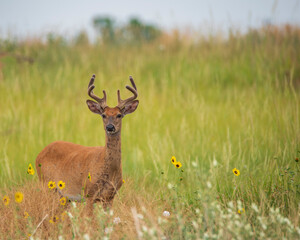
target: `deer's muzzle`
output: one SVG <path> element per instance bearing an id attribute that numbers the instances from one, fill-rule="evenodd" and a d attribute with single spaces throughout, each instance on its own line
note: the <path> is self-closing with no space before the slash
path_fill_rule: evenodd
<path id="1" fill-rule="evenodd" d="M 110 124 L 109 123 L 106 127 L 106 130 L 109 132 L 114 132 L 115 130 L 115 129 L 114 125 Z"/>

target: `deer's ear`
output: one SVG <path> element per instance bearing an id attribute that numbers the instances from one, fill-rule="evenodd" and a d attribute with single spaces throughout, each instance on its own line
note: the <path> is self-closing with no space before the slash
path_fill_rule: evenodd
<path id="1" fill-rule="evenodd" d="M 100 104 L 97 103 L 93 101 L 89 100 L 86 101 L 86 102 L 88 106 L 88 108 L 89 108 L 91 112 L 98 114 L 102 114 L 104 110 L 101 108 Z"/>
<path id="2" fill-rule="evenodd" d="M 135 111 L 136 110 L 139 103 L 139 101 L 137 100 L 130 102 L 125 105 L 122 111 L 123 115 L 129 114 Z"/>

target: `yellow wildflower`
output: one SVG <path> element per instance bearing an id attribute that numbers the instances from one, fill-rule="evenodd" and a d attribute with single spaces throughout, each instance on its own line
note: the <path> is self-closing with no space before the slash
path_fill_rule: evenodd
<path id="1" fill-rule="evenodd" d="M 60 204 L 63 205 L 65 205 L 67 200 L 65 199 L 67 198 L 63 197 L 60 199 Z"/>
<path id="2" fill-rule="evenodd" d="M 34 169 L 30 170 L 27 170 L 27 173 L 31 175 L 34 175 L 35 171 Z"/>
<path id="3" fill-rule="evenodd" d="M 181 168 L 182 166 L 181 162 L 176 162 L 176 164 L 174 164 L 176 168 Z"/>
<path id="4" fill-rule="evenodd" d="M 20 192 L 16 192 L 15 195 L 15 200 L 17 203 L 21 203 L 23 200 L 24 195 Z"/>
<path id="5" fill-rule="evenodd" d="M 27 173 L 31 175 L 34 175 L 35 171 L 31 164 L 29 164 L 28 168 Z"/>
<path id="6" fill-rule="evenodd" d="M 123 178 L 122 182 L 125 183 L 125 180 Z"/>
<path id="7" fill-rule="evenodd" d="M 29 216 L 28 212 L 25 211 L 24 213 L 24 217 L 26 220 Z"/>
<path id="8" fill-rule="evenodd" d="M 174 166 L 177 162 L 175 156 L 172 156 L 171 161 L 173 165 L 174 163 Z"/>
<path id="9" fill-rule="evenodd" d="M 52 224 L 56 224 L 59 219 L 58 217 L 54 216 L 48 221 Z"/>
<path id="10" fill-rule="evenodd" d="M 32 170 L 33 168 L 31 164 L 30 165 L 29 163 L 28 170 Z"/>
<path id="11" fill-rule="evenodd" d="M 238 176 L 240 175 L 240 171 L 237 169 L 235 168 L 232 170 L 235 175 Z"/>
<path id="12" fill-rule="evenodd" d="M 88 178 L 91 183 L 91 176 L 89 171 Z"/>
<path id="13" fill-rule="evenodd" d="M 3 202 L 5 206 L 9 205 L 10 199 L 6 194 L 3 198 Z"/>
<path id="14" fill-rule="evenodd" d="M 51 189 L 55 188 L 56 187 L 55 182 L 51 181 L 49 181 L 48 184 L 48 188 Z"/>
<path id="15" fill-rule="evenodd" d="M 65 188 L 65 182 L 61 181 L 58 182 L 58 187 L 61 189 Z"/>
<path id="16" fill-rule="evenodd" d="M 238 214 L 241 214 L 245 212 L 245 209 L 243 207 L 240 211 L 240 209 L 238 210 Z"/>

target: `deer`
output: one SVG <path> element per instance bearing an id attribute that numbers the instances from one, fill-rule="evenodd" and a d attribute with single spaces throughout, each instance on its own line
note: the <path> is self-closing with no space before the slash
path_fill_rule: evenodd
<path id="1" fill-rule="evenodd" d="M 86 102 L 88 107 L 91 112 L 99 115 L 102 117 L 105 134 L 105 146 L 94 146 L 96 147 L 85 146 L 63 141 L 56 141 L 46 146 L 38 155 L 36 159 L 36 167 L 39 179 L 44 185 L 51 181 L 57 183 L 61 181 L 65 184 L 65 188 L 61 189 L 56 185 L 56 189 L 61 195 L 71 201 L 75 201 L 86 200 L 87 206 L 92 213 L 94 204 L 100 202 L 104 209 L 112 207 L 113 199 L 117 192 L 123 184 L 121 156 L 121 136 L 122 120 L 125 115 L 132 113 L 136 110 L 139 103 L 137 89 L 133 77 L 129 77 L 132 87 L 127 85 L 126 88 L 134 95 L 126 99 L 122 100 L 120 96 L 120 90 L 117 91 L 118 101 L 118 105 L 112 108 L 106 105 L 106 93 L 104 89 L 102 99 L 93 93 L 95 77 L 93 74 L 88 85 L 88 95 L 96 101 L 88 100 Z"/>

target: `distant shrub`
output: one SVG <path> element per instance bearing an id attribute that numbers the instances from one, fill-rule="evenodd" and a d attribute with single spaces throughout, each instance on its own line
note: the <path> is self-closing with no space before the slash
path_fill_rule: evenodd
<path id="1" fill-rule="evenodd" d="M 114 19 L 110 17 L 104 16 L 98 16 L 93 19 L 93 25 L 96 31 L 99 35 L 101 39 L 104 44 L 116 44 L 120 45 L 129 44 L 139 44 L 145 42 L 149 42 L 153 41 L 159 37 L 161 33 L 160 29 L 153 25 L 144 23 L 138 18 L 133 18 L 129 19 L 128 23 L 121 25 L 117 25 Z"/>

